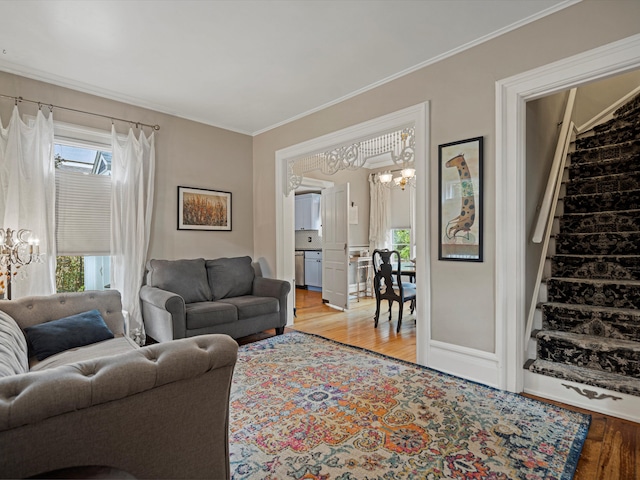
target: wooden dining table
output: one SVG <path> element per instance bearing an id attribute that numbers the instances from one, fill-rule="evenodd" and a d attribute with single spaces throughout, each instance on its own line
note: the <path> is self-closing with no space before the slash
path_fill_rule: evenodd
<path id="1" fill-rule="evenodd" d="M 413 262 L 410 261 L 406 262 L 401 262 L 400 269 L 401 275 L 409 276 L 411 283 L 415 283 L 416 274 L 415 263 Z M 394 268 L 393 272 L 394 274 L 398 272 Z"/>

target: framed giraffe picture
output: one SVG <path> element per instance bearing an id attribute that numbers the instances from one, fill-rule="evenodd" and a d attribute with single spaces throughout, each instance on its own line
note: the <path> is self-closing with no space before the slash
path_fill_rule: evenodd
<path id="1" fill-rule="evenodd" d="M 482 204 L 483 136 L 439 145 L 439 260 L 468 261 L 483 262 L 482 233 L 483 213 Z"/>

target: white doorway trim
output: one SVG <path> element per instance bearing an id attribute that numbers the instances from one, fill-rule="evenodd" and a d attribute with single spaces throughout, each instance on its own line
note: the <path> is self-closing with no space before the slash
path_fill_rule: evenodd
<path id="1" fill-rule="evenodd" d="M 430 184 L 427 156 L 430 150 L 429 141 L 429 125 L 428 121 L 429 103 L 425 102 L 363 123 L 279 150 L 275 153 L 276 186 L 275 191 L 276 226 L 276 277 L 290 282 L 295 289 L 295 277 L 294 254 L 295 245 L 294 222 L 294 194 L 284 195 L 287 178 L 287 161 L 292 159 L 345 144 L 352 143 L 371 136 L 409 125 L 415 125 L 415 163 L 417 180 L 416 197 L 416 273 L 417 277 L 416 346 L 417 363 L 425 364 L 428 356 L 430 333 L 430 228 L 428 220 L 430 216 L 428 188 Z M 288 317 L 293 323 L 293 302 L 290 294 L 289 299 Z"/>
<path id="2" fill-rule="evenodd" d="M 306 177 L 303 177 L 300 186 L 296 191 L 304 189 L 323 190 L 321 189 L 328 188 L 334 186 L 334 181 L 328 181 Z"/>
<path id="3" fill-rule="evenodd" d="M 525 256 L 528 240 L 525 210 L 526 204 L 526 135 L 526 102 L 587 83 L 640 68 L 640 38 L 639 34 L 497 82 L 496 89 L 496 250 L 496 352 L 502 366 L 500 374 L 502 387 L 515 392 L 523 391 L 523 366 L 525 358 L 523 350 L 523 338 L 526 319 L 525 308 L 527 300 L 525 296 Z"/>

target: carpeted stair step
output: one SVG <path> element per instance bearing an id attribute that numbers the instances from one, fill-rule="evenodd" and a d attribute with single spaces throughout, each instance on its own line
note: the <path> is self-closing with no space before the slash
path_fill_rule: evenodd
<path id="1" fill-rule="evenodd" d="M 597 371 L 603 371 L 633 377 L 640 381 L 640 343 L 631 341 L 605 338 L 559 331 L 543 330 L 537 333 L 537 359 L 567 365 L 572 365 Z"/>
<path id="2" fill-rule="evenodd" d="M 607 132 L 618 130 L 622 128 L 627 127 L 636 123 L 639 110 L 634 111 L 636 112 L 629 112 L 629 114 L 622 116 L 613 118 L 610 120 L 597 125 L 590 130 L 581 133 L 577 138 L 581 138 L 593 135 L 601 135 Z"/>
<path id="3" fill-rule="evenodd" d="M 561 233 L 554 236 L 555 242 L 556 254 L 600 255 L 640 255 L 640 232 L 634 232 L 596 233 Z"/>
<path id="4" fill-rule="evenodd" d="M 535 360 L 528 368 L 531 372 L 552 377 L 602 388 L 631 395 L 640 396 L 640 380 L 634 378 L 612 373 L 587 369 L 571 365 L 560 364 L 541 360 Z"/>
<path id="5" fill-rule="evenodd" d="M 563 213 L 581 213 L 628 210 L 640 209 L 640 190 L 617 192 L 610 192 L 593 194 L 577 195 L 568 195 L 563 198 Z"/>
<path id="6" fill-rule="evenodd" d="M 577 150 L 593 148 L 615 144 L 619 144 L 635 140 L 640 139 L 640 125 L 633 123 L 617 128 L 612 129 L 583 138 L 580 138 L 575 141 L 575 147 Z"/>
<path id="7" fill-rule="evenodd" d="M 640 139 L 622 144 L 604 146 L 595 148 L 577 150 L 570 153 L 570 165 L 590 163 L 595 163 L 609 160 L 624 159 L 629 159 L 640 154 Z"/>
<path id="8" fill-rule="evenodd" d="M 551 275 L 554 277 L 577 278 L 610 279 L 623 280 L 640 280 L 640 255 L 555 255 L 551 260 Z"/>
<path id="9" fill-rule="evenodd" d="M 553 277 L 546 280 L 548 302 L 598 306 L 605 307 L 640 309 L 640 281 L 631 280 L 627 281 L 609 280 L 574 279 Z"/>
<path id="10" fill-rule="evenodd" d="M 639 115 L 637 114 L 640 110 L 640 93 L 630 100 L 623 105 L 616 109 L 613 115 L 614 118 L 623 118 L 633 116 L 637 119 Z"/>
<path id="11" fill-rule="evenodd" d="M 640 171 L 640 154 L 632 154 L 624 156 L 596 162 L 578 163 L 572 163 L 568 168 L 569 178 L 573 179 L 631 172 L 636 172 Z"/>
<path id="12" fill-rule="evenodd" d="M 640 310 L 605 307 L 598 307 L 586 305 L 565 304 L 559 303 L 544 303 L 540 306 L 542 313 L 542 325 L 544 330 L 562 331 L 598 337 L 603 337 L 640 342 Z"/>
<path id="13" fill-rule="evenodd" d="M 559 220 L 560 231 L 567 233 L 589 233 L 612 232 L 625 232 L 640 231 L 640 209 L 635 210 L 615 211 L 588 213 L 564 214 Z"/>
<path id="14" fill-rule="evenodd" d="M 628 172 L 609 175 L 590 177 L 586 177 L 570 180 L 565 182 L 566 190 L 566 195 L 570 196 L 592 194 L 600 194 L 610 192 L 640 190 L 640 172 Z"/>
<path id="15" fill-rule="evenodd" d="M 600 134 L 632 125 L 637 121 L 637 118 L 633 116 L 636 112 L 629 112 L 629 114 L 622 116 L 613 118 L 610 120 L 598 125 L 594 126 L 590 132 L 596 134 Z"/>

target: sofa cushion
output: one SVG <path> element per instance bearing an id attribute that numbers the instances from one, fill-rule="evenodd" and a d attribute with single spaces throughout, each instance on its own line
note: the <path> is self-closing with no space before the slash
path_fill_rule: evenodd
<path id="1" fill-rule="evenodd" d="M 209 285 L 212 293 L 213 300 L 219 300 L 225 298 L 252 294 L 253 283 L 255 272 L 252 266 L 252 259 L 248 256 L 243 257 L 223 258 L 206 261 L 206 267 Z"/>
<path id="2" fill-rule="evenodd" d="M 181 296 L 186 303 L 202 302 L 211 300 L 211 292 L 207 278 L 207 271 L 205 267 L 205 261 L 202 257 L 198 259 L 166 260 L 151 259 L 147 264 L 147 285 L 155 287 L 175 293 Z"/>
<path id="3" fill-rule="evenodd" d="M 43 360 L 52 355 L 73 348 L 100 342 L 114 337 L 98 310 L 92 310 L 60 319 L 51 321 L 25 328 L 25 333 L 31 349 L 30 354 L 34 355 L 38 360 Z"/>
<path id="4" fill-rule="evenodd" d="M 80 347 L 70 349 L 51 356 L 42 361 L 39 361 L 33 357 L 30 360 L 31 371 L 37 371 L 94 359 L 100 357 L 110 356 L 122 354 L 136 350 L 140 347 L 130 338 L 123 336 L 119 336 L 112 339 Z"/>
<path id="5" fill-rule="evenodd" d="M 238 311 L 238 319 L 241 320 L 263 315 L 275 313 L 279 313 L 279 300 L 273 297 L 239 296 L 241 297 L 228 298 L 224 299 L 224 302 L 234 305 Z"/>
<path id="6" fill-rule="evenodd" d="M 0 311 L 0 378 L 17 374 L 25 373 L 29 371 L 27 343 L 23 332 L 13 318 L 5 312 Z"/>
<path id="7" fill-rule="evenodd" d="M 201 302 L 186 305 L 186 324 L 188 330 L 209 327 L 211 326 L 234 322 L 238 320 L 238 315 L 237 308 L 232 304 L 220 302 Z"/>

